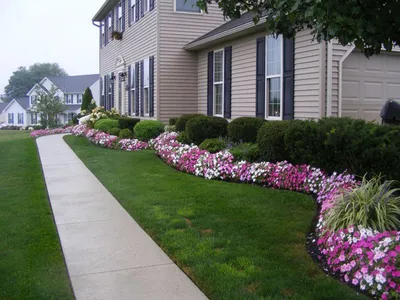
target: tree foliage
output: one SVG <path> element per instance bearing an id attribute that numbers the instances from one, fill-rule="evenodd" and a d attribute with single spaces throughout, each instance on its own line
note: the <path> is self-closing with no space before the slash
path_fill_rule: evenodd
<path id="1" fill-rule="evenodd" d="M 64 103 L 64 99 L 58 96 L 58 88 L 52 86 L 48 93 L 41 90 L 37 90 L 37 98 L 36 102 L 32 106 L 32 111 L 36 112 L 36 113 L 40 114 L 41 118 L 40 122 L 42 126 L 46 127 L 54 128 L 60 125 L 58 121 L 57 115 L 63 112 L 66 108 Z"/>
<path id="2" fill-rule="evenodd" d="M 81 111 L 86 110 L 84 111 L 91 112 L 96 106 L 93 102 L 92 104 L 93 98 L 93 96 L 91 91 L 89 87 L 85 89 L 85 91 L 82 98 Z"/>
<path id="3" fill-rule="evenodd" d="M 35 84 L 40 82 L 44 77 L 49 76 L 67 76 L 67 73 L 56 63 L 36 63 L 27 68 L 22 66 L 15 70 L 9 79 L 9 84 L 5 88 L 6 97 L 10 100 L 26 96 L 27 93 Z"/>
<path id="4" fill-rule="evenodd" d="M 318 41 L 329 41 L 336 38 L 343 46 L 354 43 L 356 47 L 363 51 L 367 57 L 375 54 L 379 54 L 383 45 L 386 50 L 391 51 L 393 47 L 400 44 L 400 2 L 396 0 L 379 0 L 375 1 L 357 0 L 267 0 L 263 1 L 253 0 L 198 0 L 197 5 L 207 12 L 207 5 L 216 2 L 222 10 L 225 17 L 238 18 L 245 12 L 254 12 L 254 21 L 258 22 L 264 15 L 266 18 L 265 23 L 267 31 L 277 34 L 283 34 L 286 38 L 294 37 L 296 33 L 304 29 L 311 29 L 314 36 Z"/>

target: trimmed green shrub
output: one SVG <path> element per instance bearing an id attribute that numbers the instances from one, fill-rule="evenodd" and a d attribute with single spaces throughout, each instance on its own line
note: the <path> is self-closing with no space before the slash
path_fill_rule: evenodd
<path id="1" fill-rule="evenodd" d="M 135 125 L 134 129 L 134 133 L 136 138 L 142 141 L 147 141 L 158 136 L 159 135 L 163 132 L 164 132 L 164 125 L 162 122 L 153 120 L 143 120 Z"/>
<path id="2" fill-rule="evenodd" d="M 258 131 L 261 127 L 266 121 L 264 119 L 252 117 L 242 117 L 235 119 L 228 124 L 228 136 L 231 141 L 235 143 L 244 142 L 248 142 L 253 143 L 257 141 L 257 135 Z"/>
<path id="3" fill-rule="evenodd" d="M 111 128 L 118 128 L 118 120 L 109 118 L 105 118 L 107 119 L 101 119 L 96 122 L 94 126 L 95 129 L 108 133 L 110 133 Z"/>
<path id="4" fill-rule="evenodd" d="M 220 151 L 226 148 L 227 146 L 226 142 L 224 140 L 216 138 L 211 138 L 213 139 L 207 139 L 202 142 L 199 147 L 201 149 L 209 151 L 211 153 L 215 153 Z"/>
<path id="5" fill-rule="evenodd" d="M 85 90 L 82 98 L 81 111 L 85 110 L 89 112 L 89 113 L 97 106 L 92 104 L 93 96 L 91 91 L 89 87 L 87 87 L 86 90 Z"/>
<path id="6" fill-rule="evenodd" d="M 229 150 L 230 152 L 234 157 L 235 161 L 240 161 L 244 160 L 248 162 L 256 162 L 260 160 L 260 156 L 259 152 L 258 145 L 253 143 L 244 143 L 242 144 L 237 145 L 239 146 L 234 147 Z"/>
<path id="7" fill-rule="evenodd" d="M 120 133 L 121 129 L 116 127 L 114 127 L 110 129 L 109 132 L 110 135 L 113 135 L 118 137 Z"/>
<path id="8" fill-rule="evenodd" d="M 119 125 L 118 127 L 122 129 L 128 129 L 131 131 L 132 131 L 136 124 L 140 122 L 140 119 L 136 118 L 125 117 L 121 117 L 119 118 L 118 119 Z"/>
<path id="9" fill-rule="evenodd" d="M 182 132 L 178 135 L 177 140 L 181 143 L 186 144 L 190 144 L 190 142 L 187 137 L 185 132 Z"/>
<path id="10" fill-rule="evenodd" d="M 79 121 L 78 116 L 74 116 L 72 120 L 72 123 L 75 124 L 79 124 Z"/>
<path id="11" fill-rule="evenodd" d="M 178 117 L 171 117 L 173 118 L 169 118 L 169 125 L 172 126 L 176 125 L 176 123 L 178 119 Z"/>
<path id="12" fill-rule="evenodd" d="M 345 191 L 343 195 L 336 201 L 332 209 L 328 210 L 325 220 L 328 228 L 335 231 L 342 228 L 347 228 L 351 225 L 357 226 L 361 225 L 365 228 L 371 228 L 380 232 L 392 230 L 398 230 L 400 227 L 400 196 L 396 195 L 400 190 L 393 188 L 395 181 L 386 181 L 382 183 L 380 176 L 367 180 L 365 175 L 360 186 L 350 191 Z"/>
<path id="13" fill-rule="evenodd" d="M 224 118 L 211 116 L 199 116 L 189 120 L 186 124 L 186 130 L 185 128 L 186 135 L 189 141 L 194 144 L 198 145 L 206 139 L 211 138 L 217 138 L 226 136 L 227 132 L 228 121 Z"/>
<path id="14" fill-rule="evenodd" d="M 186 127 L 186 124 L 190 119 L 195 118 L 201 116 L 205 116 L 201 114 L 185 114 L 181 116 L 176 120 L 176 121 L 175 125 L 178 132 L 182 132 L 185 131 Z"/>
<path id="15" fill-rule="evenodd" d="M 131 130 L 127 128 L 123 129 L 122 128 L 120 132 L 119 133 L 119 137 L 123 139 L 129 139 L 133 137 L 133 134 Z"/>
<path id="16" fill-rule="evenodd" d="M 165 125 L 164 130 L 166 132 L 174 132 L 176 131 L 176 127 L 173 125 Z"/>
<path id="17" fill-rule="evenodd" d="M 265 161 L 273 162 L 285 160 L 288 160 L 288 154 L 285 148 L 284 141 L 285 134 L 289 125 L 289 121 L 268 121 L 259 129 L 257 137 L 257 141 L 259 152 L 260 158 Z"/>

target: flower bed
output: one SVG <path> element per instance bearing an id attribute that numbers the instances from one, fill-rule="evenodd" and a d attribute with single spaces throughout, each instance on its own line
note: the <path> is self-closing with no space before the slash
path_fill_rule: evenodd
<path id="1" fill-rule="evenodd" d="M 292 190 L 314 194 L 321 207 L 316 233 L 318 247 L 331 271 L 340 275 L 344 281 L 370 294 L 384 299 L 397 298 L 400 291 L 400 268 L 396 262 L 400 256 L 400 232 L 396 231 L 377 232 L 368 228 L 352 227 L 336 232 L 329 232 L 325 226 L 324 217 L 344 191 L 356 187 L 358 183 L 352 175 L 344 173 L 340 174 L 327 175 L 319 169 L 306 165 L 294 165 L 285 161 L 276 163 L 263 162 L 259 163 L 249 163 L 245 161 L 234 162 L 233 157 L 227 150 L 212 154 L 195 146 L 183 144 L 177 141 L 178 134 L 174 132 L 164 133 L 147 143 L 141 142 L 135 139 L 119 139 L 114 136 L 88 128 L 84 125 L 79 125 L 69 130 L 76 136 L 84 136 L 94 143 L 103 147 L 131 151 L 152 148 L 161 159 L 169 165 L 181 171 L 208 179 L 216 179 L 257 184 L 273 188 Z"/>
<path id="2" fill-rule="evenodd" d="M 74 127 L 68 127 L 66 128 L 60 128 L 50 129 L 36 130 L 31 132 L 30 136 L 34 138 L 35 138 L 48 135 L 59 134 L 72 133 L 72 131 Z"/>

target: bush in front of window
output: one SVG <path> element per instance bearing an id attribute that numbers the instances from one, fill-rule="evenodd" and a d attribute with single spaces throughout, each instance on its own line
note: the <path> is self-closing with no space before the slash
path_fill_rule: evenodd
<path id="1" fill-rule="evenodd" d="M 266 121 L 262 118 L 250 117 L 241 117 L 236 119 L 235 119 L 228 124 L 228 136 L 230 140 L 235 143 L 241 143 L 239 142 L 250 143 L 255 143 L 257 140 L 257 135 L 258 131 L 261 127 Z"/>
<path id="2" fill-rule="evenodd" d="M 133 134 L 131 130 L 127 128 L 123 129 L 122 128 L 120 132 L 119 133 L 119 137 L 122 139 L 128 139 L 133 138 Z"/>
<path id="3" fill-rule="evenodd" d="M 134 129 L 134 133 L 135 137 L 141 141 L 147 141 L 158 136 L 159 135 L 164 132 L 164 125 L 162 122 L 153 120 L 143 120 L 135 125 Z"/>
<path id="4" fill-rule="evenodd" d="M 288 154 L 285 149 L 284 140 L 285 134 L 289 125 L 289 121 L 266 121 L 263 126 L 259 129 L 257 137 L 257 142 L 259 150 L 259 154 L 262 160 L 266 161 L 271 162 L 283 161 L 288 159 Z"/>
<path id="5" fill-rule="evenodd" d="M 120 133 L 121 129 L 116 127 L 114 127 L 110 129 L 109 132 L 110 135 L 113 135 L 118 137 Z"/>
<path id="6" fill-rule="evenodd" d="M 185 131 L 186 125 L 186 124 L 190 119 L 195 118 L 201 116 L 205 116 L 201 114 L 183 114 L 185 115 L 181 115 L 176 121 L 175 125 L 178 132 L 182 132 Z"/>
<path id="7" fill-rule="evenodd" d="M 131 131 L 132 131 L 136 124 L 140 122 L 140 119 L 136 118 L 124 117 L 119 117 L 118 119 L 119 125 L 118 127 L 122 129 L 128 129 Z"/>
<path id="8" fill-rule="evenodd" d="M 210 139 L 207 139 L 202 142 L 199 147 L 200 149 L 209 151 L 211 153 L 215 153 L 225 149 L 227 147 L 227 143 L 222 139 L 214 138 Z"/>
<path id="9" fill-rule="evenodd" d="M 189 120 L 186 125 L 185 133 L 189 141 L 194 144 L 198 145 L 204 141 L 205 139 L 212 138 L 226 137 L 227 131 L 228 122 L 225 118 L 210 116 L 199 116 Z"/>
<path id="10" fill-rule="evenodd" d="M 108 133 L 110 133 L 111 128 L 118 128 L 118 120 L 109 118 L 105 118 L 107 119 L 101 119 L 97 121 L 94 125 L 94 128 L 101 131 Z"/>
<path id="11" fill-rule="evenodd" d="M 244 160 L 250 162 L 256 162 L 261 161 L 260 156 L 258 145 L 253 143 L 242 143 L 228 150 L 234 156 L 234 160 L 237 161 L 242 161 Z"/>
<path id="12" fill-rule="evenodd" d="M 171 117 L 173 118 L 169 118 L 169 125 L 172 126 L 176 125 L 176 123 L 178 119 L 178 117 Z"/>

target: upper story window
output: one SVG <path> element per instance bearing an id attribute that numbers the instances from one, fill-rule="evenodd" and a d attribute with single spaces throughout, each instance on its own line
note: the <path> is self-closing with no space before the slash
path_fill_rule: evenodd
<path id="1" fill-rule="evenodd" d="M 108 16 L 108 23 L 107 21 L 108 29 L 108 38 L 110 41 L 112 37 L 113 25 L 113 15 L 111 12 Z"/>
<path id="2" fill-rule="evenodd" d="M 150 7 L 150 0 L 141 0 L 141 2 L 143 9 L 144 12 L 148 12 Z"/>
<path id="3" fill-rule="evenodd" d="M 32 97 L 31 95 L 31 105 L 35 105 L 37 102 L 38 96 L 37 95 L 33 95 Z"/>
<path id="4" fill-rule="evenodd" d="M 135 22 L 136 20 L 136 10 L 135 12 L 136 6 L 136 0 L 130 0 L 130 4 L 129 2 L 130 8 L 131 8 L 129 14 L 130 12 L 130 15 L 129 19 L 131 24 Z"/>
<path id="5" fill-rule="evenodd" d="M 214 114 L 217 116 L 223 116 L 223 100 L 224 92 L 223 88 L 224 82 L 224 50 L 219 50 L 214 52 L 214 76 L 213 83 L 214 87 L 213 91 L 214 109 Z"/>
<path id="6" fill-rule="evenodd" d="M 180 12 L 200 13 L 201 13 L 201 9 L 197 6 L 197 0 L 175 0 L 175 11 Z"/>
<path id="7" fill-rule="evenodd" d="M 82 103 L 82 99 L 83 95 L 82 94 L 78 94 L 78 100 L 77 100 L 79 104 Z"/>
<path id="8" fill-rule="evenodd" d="M 267 118 L 272 119 L 280 119 L 282 114 L 282 103 L 283 77 L 282 79 L 283 71 L 283 65 L 282 54 L 283 48 L 282 43 L 283 43 L 281 35 L 276 38 L 272 36 L 268 36 L 266 39 L 266 105 L 266 114 Z"/>
<path id="9" fill-rule="evenodd" d="M 73 95 L 68 94 L 64 96 L 65 98 L 65 102 L 68 104 L 72 104 L 73 102 Z"/>
<path id="10" fill-rule="evenodd" d="M 104 46 L 106 42 L 105 37 L 105 21 L 102 21 L 100 24 L 100 36 L 101 34 L 100 41 L 100 42 L 102 46 L 104 42 Z"/>
<path id="11" fill-rule="evenodd" d="M 121 1 L 118 5 L 117 16 L 118 20 L 117 18 L 117 31 L 122 32 L 123 30 L 123 12 L 122 5 Z"/>

